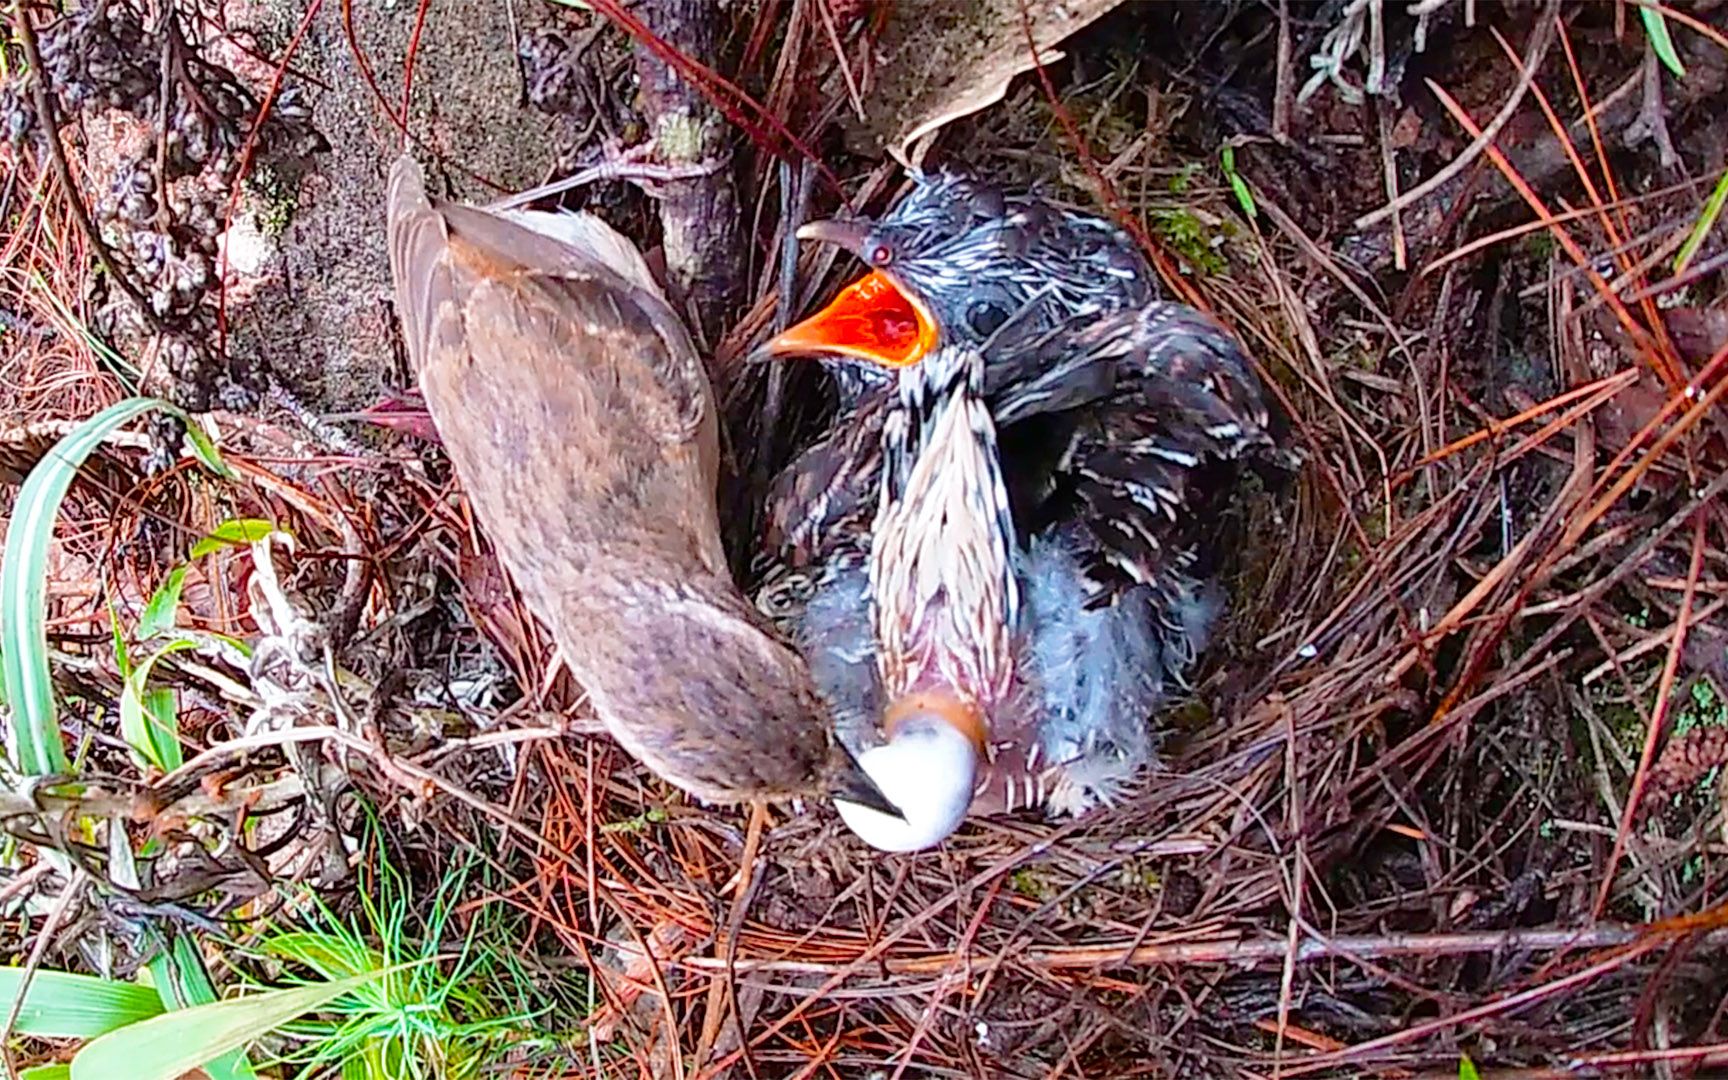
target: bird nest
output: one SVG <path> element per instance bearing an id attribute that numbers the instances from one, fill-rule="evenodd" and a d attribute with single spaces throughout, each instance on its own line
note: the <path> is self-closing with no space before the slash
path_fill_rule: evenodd
<path id="1" fill-rule="evenodd" d="M 1013 84 L 1002 104 L 949 126 L 939 143 L 976 170 L 1123 219 L 1154 256 L 1170 294 L 1216 313 L 1249 347 L 1305 464 L 1286 489 L 1242 491 L 1219 533 L 1232 607 L 1190 688 L 1160 717 L 1161 759 L 1112 804 L 1070 821 L 1021 816 L 974 821 L 933 853 L 886 856 L 858 845 L 826 806 L 747 813 L 695 806 L 588 728 L 580 696 L 492 558 L 412 409 L 395 402 L 333 419 L 276 381 L 259 410 L 207 414 L 234 478 L 214 486 L 187 456 L 145 475 L 146 438 L 112 435 L 69 497 L 48 572 L 63 726 L 87 748 L 86 794 L 128 799 L 130 830 L 168 845 L 140 884 L 103 844 L 67 835 L 68 805 L 42 794 L 8 820 L 32 844 L 75 851 L 89 880 L 55 933 L 65 957 L 100 941 L 121 970 L 144 959 L 139 924 L 193 926 L 237 968 L 268 978 L 239 945 L 316 917 L 313 889 L 339 914 L 376 888 L 381 858 L 424 897 L 461 875 L 439 931 L 509 956 L 482 986 L 528 1017 L 510 1063 L 528 1075 L 1314 1075 L 1457 1073 L 1460 1056 L 1535 1069 L 1691 1069 L 1723 1063 L 1721 764 L 1728 760 L 1722 367 L 1728 354 L 1715 240 L 1672 262 L 1698 220 L 1701 192 L 1665 181 L 1660 146 L 1721 113 L 1722 34 L 1688 15 L 1690 83 L 1653 104 L 1642 48 L 1589 9 L 1498 12 L 1487 30 L 1429 2 L 1419 17 L 1444 59 L 1401 49 L 1354 3 L 1343 23 L 1280 22 L 1276 13 L 1120 10 L 1067 44 L 1071 60 Z M 45 155 L 20 150 L 8 200 L 36 193 L 5 227 L 4 331 L 25 341 L 12 360 L 0 471 L 22 477 L 79 418 L 122 395 L 67 304 L 92 253 Z M 765 478 L 822 416 L 825 391 L 814 371 L 769 372 L 739 359 L 770 330 L 787 286 L 765 270 L 785 247 L 783 227 L 764 223 L 751 242 L 753 292 L 713 335 L 734 467 L 724 495 L 742 565 Z M 206 641 L 158 677 L 177 690 L 185 763 L 165 774 L 129 759 L 109 717 L 123 687 L 107 611 L 134 628 L 178 571 L 178 625 L 253 641 L 247 662 Z M 1324 86 L 1296 111 L 1291 41 L 1325 53 L 1329 80 L 1401 58 L 1433 73 L 1420 109 L 1367 85 L 1360 104 Z M 565 38 L 605 31 L 595 20 L 532 35 L 532 85 L 563 108 L 619 109 L 611 75 L 571 83 Z M 1270 138 L 1213 153 L 1250 110 L 1242 70 L 1275 71 Z M 869 20 L 838 3 L 830 25 L 797 4 L 784 32 L 837 73 L 827 42 Z M 836 154 L 829 165 L 866 208 L 880 209 L 897 184 L 894 167 Z M 760 157 L 745 190 L 792 209 L 797 172 Z M 762 97 L 785 118 L 814 92 L 790 68 L 766 69 Z M 12 879 L 53 899 L 75 887 L 25 858 Z M 1476 136 L 1504 109 L 1529 121 L 1505 150 Z M 1645 135 L 1572 121 L 1629 108 L 1649 121 Z M 792 296 L 847 272 L 806 253 Z M 655 211 L 630 195 L 605 195 L 638 235 Z M 191 561 L 187 550 L 226 523 L 229 542 Z M 355 256 L 383 263 L 382 245 L 351 237 Z M 1209 43 L 1195 56 L 1172 52 L 1175 36 Z M 271 522 L 292 544 L 232 524 Z"/>

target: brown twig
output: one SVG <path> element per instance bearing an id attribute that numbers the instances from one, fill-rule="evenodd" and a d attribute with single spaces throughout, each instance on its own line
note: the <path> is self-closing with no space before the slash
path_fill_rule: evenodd
<path id="1" fill-rule="evenodd" d="M 87 879 L 83 871 L 73 869 L 62 892 L 50 910 L 23 967 L 23 972 L 4 1022 L 0 1027 L 0 1058 L 9 1076 L 15 1080 L 20 1074 L 12 1061 L 11 1050 L 12 1037 L 29 992 L 30 984 L 57 929 L 74 902 L 84 889 Z M 21 7 L 19 16 L 27 22 L 27 17 Z"/>
<path id="2" fill-rule="evenodd" d="M 1673 626 L 1672 637 L 1656 693 L 1654 712 L 1646 726 L 1645 739 L 1616 832 L 1612 851 L 1602 871 L 1602 877 L 1592 905 L 1592 917 L 1600 918 L 1611 896 L 1618 867 L 1627 845 L 1633 823 L 1638 815 L 1649 774 L 1665 732 L 1665 725 L 1673 697 L 1673 688 L 1685 642 L 1704 556 L 1705 518 L 1701 512 L 1694 516 L 1694 535 L 1683 597 Z"/>
<path id="3" fill-rule="evenodd" d="M 711 346 L 738 305 L 744 283 L 747 251 L 737 195 L 731 168 L 719 168 L 695 178 L 668 182 L 658 202 L 668 276 L 683 301 L 693 309 L 702 339 Z M 643 109 L 657 153 L 671 166 L 693 166 L 727 159 L 727 128 L 708 97 L 658 49 L 639 42 L 635 61 L 642 88 Z M 652 36 L 684 58 L 712 67 L 719 55 L 721 9 L 707 0 L 654 0 L 639 9 Z"/>
<path id="4" fill-rule="evenodd" d="M 1483 953 L 1562 952 L 1577 949 L 1617 948 L 1642 943 L 1649 948 L 1674 938 L 1646 927 L 1602 925 L 1555 929 L 1324 936 L 1299 935 L 1294 950 L 1285 934 L 1134 945 L 1128 942 L 1077 946 L 1029 947 L 1005 956 L 965 955 L 947 952 L 880 956 L 878 963 L 890 975 L 930 975 L 963 963 L 976 973 L 1011 964 L 1048 972 L 1084 970 L 1103 967 L 1208 966 L 1231 967 L 1312 962 L 1336 958 L 1354 959 L 1451 956 Z M 831 962 L 762 958 L 738 958 L 734 966 L 743 973 L 823 975 L 848 972 L 857 962 Z M 726 962 L 710 957 L 688 956 L 674 965 L 700 972 L 722 971 Z M 1728 947 L 1728 929 L 1707 932 L 1700 943 L 1707 948 Z"/>
<path id="5" fill-rule="evenodd" d="M 760 879 L 757 873 L 758 852 L 768 813 L 765 803 L 752 804 L 734 887 L 734 898 L 725 927 L 715 943 L 715 952 L 725 963 L 724 972 L 711 980 L 703 1027 L 694 1060 L 700 1069 L 714 1048 L 720 1027 L 728 1015 L 733 1019 L 746 1068 L 753 1078 L 758 1076 L 754 1060 L 748 1049 L 747 1035 L 738 1002 L 736 968 L 739 932 Z"/>

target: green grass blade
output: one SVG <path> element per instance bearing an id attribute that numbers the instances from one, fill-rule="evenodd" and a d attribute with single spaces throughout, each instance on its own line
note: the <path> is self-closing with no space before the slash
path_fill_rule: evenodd
<path id="1" fill-rule="evenodd" d="M 7 748 L 16 767 L 28 775 L 62 774 L 69 770 L 56 715 L 46 636 L 46 566 L 55 520 L 71 481 L 88 456 L 119 426 L 148 411 L 162 410 L 186 420 L 184 412 L 156 398 L 133 397 L 110 406 L 62 438 L 26 477 L 15 502 L 0 561 L 0 654 L 5 698 L 13 712 Z M 223 476 L 233 475 L 196 424 L 187 423 L 187 435 L 201 461 Z"/>
<path id="2" fill-rule="evenodd" d="M 376 1054 L 365 1056 L 352 1056 L 343 1059 L 341 1066 L 341 1080 L 376 1080 L 377 1075 L 377 1069 L 372 1060 Z"/>
<path id="3" fill-rule="evenodd" d="M 282 989 L 166 1013 L 98 1037 L 81 1049 L 72 1061 L 71 1080 L 111 1080 L 123 1076 L 131 1080 L 176 1080 L 187 1072 L 244 1047 L 299 1016 L 319 1008 L 375 978 L 376 972 L 347 979 Z"/>
<path id="4" fill-rule="evenodd" d="M 20 1080 L 70 1080 L 70 1065 L 57 1063 L 30 1067 L 20 1070 Z"/>
<path id="5" fill-rule="evenodd" d="M 31 282 L 53 308 L 59 316 L 109 368 L 120 380 L 130 393 L 137 394 L 141 371 L 96 334 L 65 304 L 60 295 L 61 290 L 52 285 L 38 270 L 30 273 Z"/>
<path id="6" fill-rule="evenodd" d="M 148 987 L 78 974 L 49 970 L 37 970 L 30 979 L 14 1031 L 19 1034 L 45 1038 L 90 1039 L 161 1014 L 163 1009 L 156 993 Z M 9 1011 L 25 982 L 22 968 L 0 967 L 0 1010 Z"/>
<path id="7" fill-rule="evenodd" d="M 172 631 L 176 622 L 187 570 L 185 564 L 174 568 L 151 597 L 144 611 L 137 629 L 138 637 L 141 641 Z"/>
<path id="8" fill-rule="evenodd" d="M 198 541 L 192 549 L 190 558 L 194 560 L 225 547 L 246 546 L 277 531 L 275 525 L 268 520 L 245 518 L 226 521 L 220 524 L 210 533 Z"/>
<path id="9" fill-rule="evenodd" d="M 185 438 L 190 443 L 194 456 L 209 470 L 221 478 L 230 480 L 237 479 L 237 475 L 223 460 L 218 450 L 201 427 L 182 413 L 180 415 L 185 425 Z"/>
<path id="10" fill-rule="evenodd" d="M 1724 206 L 1728 201 L 1728 169 L 1719 179 L 1700 216 L 1675 258 L 1672 269 L 1676 275 L 1683 273 L 1698 251 L 1719 218 Z"/>
<path id="11" fill-rule="evenodd" d="M 146 691 L 142 697 L 143 717 L 147 724 L 153 759 L 164 773 L 176 771 L 184 762 L 183 752 L 178 736 L 177 697 L 170 688 L 154 688 Z"/>
<path id="12" fill-rule="evenodd" d="M 13 710 L 8 749 L 15 766 L 29 775 L 67 773 L 69 767 L 56 717 L 46 634 L 46 564 L 57 512 L 77 470 L 92 451 L 116 428 L 146 411 L 171 407 L 156 399 L 134 397 L 111 406 L 61 439 L 29 473 L 18 493 L 0 561 L 0 637 L 3 641 L 5 694 Z"/>
<path id="13" fill-rule="evenodd" d="M 189 935 L 176 934 L 171 947 L 157 954 L 149 966 L 163 1006 L 169 1011 L 213 1003 L 220 1000 L 196 944 Z M 212 1080 L 257 1080 L 257 1076 L 243 1048 L 239 1048 L 205 1064 L 204 1070 Z"/>
<path id="14" fill-rule="evenodd" d="M 261 943 L 266 952 L 279 958 L 303 964 L 326 978 L 346 977 L 381 970 L 389 966 L 384 956 L 357 939 L 314 931 L 292 931 L 272 935 Z"/>
<path id="15" fill-rule="evenodd" d="M 183 763 L 183 754 L 178 735 L 177 713 L 172 693 L 165 691 L 152 691 L 147 688 L 148 679 L 156 663 L 170 653 L 194 647 L 196 643 L 188 638 L 180 638 L 169 643 L 138 665 L 124 682 L 120 702 L 121 735 L 131 749 L 134 761 L 142 767 L 149 764 L 164 772 L 171 772 Z"/>
<path id="16" fill-rule="evenodd" d="M 1647 35 L 1658 58 L 1677 78 L 1685 78 L 1686 70 L 1675 49 L 1664 15 L 1660 9 L 1650 4 L 1639 4 L 1639 12 Z"/>
<path id="17" fill-rule="evenodd" d="M 107 605 L 110 618 L 111 633 L 115 656 L 119 672 L 123 680 L 130 676 L 133 668 L 118 614 L 112 602 Z"/>
<path id="18" fill-rule="evenodd" d="M 1459 1066 L 1459 1080 L 1480 1080 L 1480 1074 L 1475 1064 L 1468 1054 L 1463 1054 L 1460 1059 Z"/>
<path id="19" fill-rule="evenodd" d="M 1252 220 L 1257 217 L 1257 205 L 1246 181 L 1237 171 L 1235 165 L 1234 146 L 1227 144 L 1222 147 L 1220 157 L 1221 167 L 1230 185 L 1235 198 L 1246 217 Z"/>

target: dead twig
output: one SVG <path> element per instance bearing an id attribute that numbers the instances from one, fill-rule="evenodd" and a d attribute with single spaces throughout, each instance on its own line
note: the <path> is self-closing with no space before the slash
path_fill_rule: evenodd
<path id="1" fill-rule="evenodd" d="M 9 1076 L 15 1079 L 19 1073 L 13 1061 L 11 1049 L 12 1037 L 29 992 L 30 984 L 50 943 L 69 910 L 83 892 L 88 880 L 83 870 L 73 869 L 60 895 L 50 909 L 25 962 L 21 978 L 4 1023 L 0 1028 L 0 1058 Z M 19 17 L 28 20 L 21 8 Z"/>

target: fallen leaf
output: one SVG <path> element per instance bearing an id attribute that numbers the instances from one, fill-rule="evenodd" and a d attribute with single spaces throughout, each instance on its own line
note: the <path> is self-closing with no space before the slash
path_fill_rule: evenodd
<path id="1" fill-rule="evenodd" d="M 1054 46 L 1117 6 L 1123 0 L 974 0 L 968 4 L 904 0 L 894 5 L 876 44 L 875 80 L 865 97 L 865 120 L 851 119 L 846 140 L 854 151 L 872 155 L 886 151 L 905 164 L 918 165 L 934 133 L 952 121 L 1000 101 L 1013 77 L 1040 64 L 1050 64 L 1063 56 Z M 1028 31 L 1037 51 L 1028 46 Z"/>
<path id="2" fill-rule="evenodd" d="M 1695 367 L 1702 367 L 1728 343 L 1728 310 L 1720 307 L 1680 307 L 1664 311 L 1664 320 L 1676 348 L 1686 362 Z"/>
<path id="3" fill-rule="evenodd" d="M 377 426 L 411 435 L 436 445 L 441 445 L 441 439 L 419 393 L 401 395 L 389 394 L 376 403 L 358 413 L 355 417 Z"/>

